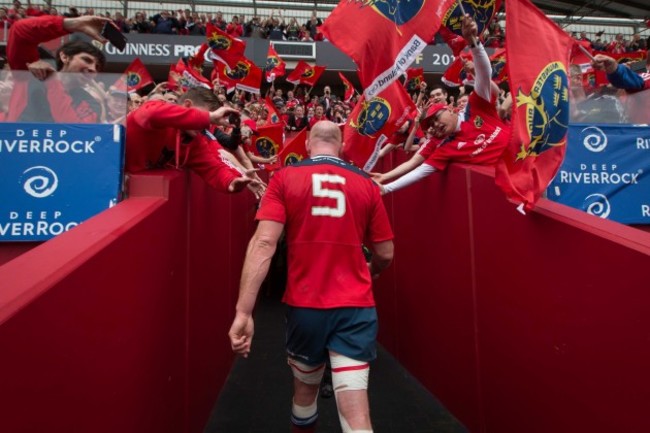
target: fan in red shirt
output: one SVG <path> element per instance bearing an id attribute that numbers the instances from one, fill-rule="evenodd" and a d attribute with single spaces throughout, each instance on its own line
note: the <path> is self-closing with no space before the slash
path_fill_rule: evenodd
<path id="1" fill-rule="evenodd" d="M 234 192 L 243 189 L 248 183 L 258 187 L 256 180 L 244 175 L 221 157 L 219 152 L 222 148 L 208 129 L 212 124 L 226 125 L 228 117 L 231 113 L 238 113 L 235 109 L 224 107 L 213 110 L 218 104 L 216 97 L 209 89 L 199 88 L 191 88 L 180 97 L 178 105 L 161 100 L 148 101 L 139 108 L 131 112 L 127 117 L 126 155 L 125 172 L 134 173 L 149 169 L 173 166 L 175 161 L 199 174 L 209 185 L 223 192 Z"/>
<path id="2" fill-rule="evenodd" d="M 76 40 L 65 43 L 56 52 L 57 71 L 74 74 L 63 74 L 59 76 L 51 65 L 40 60 L 38 48 L 38 44 L 74 32 L 82 32 L 102 42 L 106 41 L 100 34 L 103 25 L 111 19 L 101 17 L 89 16 L 70 18 L 58 16 L 44 16 L 16 21 L 11 27 L 7 47 L 7 60 L 12 70 L 22 70 L 29 69 L 42 83 L 30 79 L 24 74 L 14 74 L 14 87 L 9 104 L 6 121 L 49 121 L 71 123 L 95 123 L 99 122 L 101 108 L 95 99 L 83 89 L 84 84 L 88 84 L 96 73 L 103 68 L 105 57 L 101 51 L 88 42 Z"/>
<path id="3" fill-rule="evenodd" d="M 370 279 L 390 264 L 393 253 L 392 233 L 379 190 L 366 173 L 338 158 L 342 149 L 340 127 L 329 121 L 320 121 L 312 128 L 307 148 L 310 158 L 281 169 L 272 178 L 257 215 L 259 226 L 249 245 L 243 269 L 236 316 L 229 334 L 233 351 L 246 357 L 250 351 L 254 328 L 252 312 L 260 286 L 268 271 L 270 261 L 282 232 L 286 229 L 289 275 L 284 300 L 288 305 L 286 348 L 289 357 L 288 362 L 294 374 L 294 393 L 291 419 L 293 431 L 313 432 L 318 415 L 316 400 L 327 357 L 331 360 L 333 384 L 343 431 L 371 430 L 367 397 L 368 362 L 376 357 L 375 345 L 377 324 Z M 375 252 L 370 264 L 366 263 L 361 247 L 365 241 Z"/>
<path id="4" fill-rule="evenodd" d="M 389 172 L 382 174 L 373 174 L 374 179 L 382 184 L 392 179 L 402 176 L 397 180 L 382 186 L 384 193 L 393 192 L 417 181 L 436 171 L 444 170 L 449 162 L 462 162 L 480 165 L 494 165 L 507 146 L 510 135 L 510 128 L 500 119 L 495 105 L 498 89 L 491 81 L 491 68 L 490 61 L 481 43 L 477 41 L 477 24 L 467 15 L 463 22 L 463 35 L 472 49 L 475 71 L 475 86 L 464 112 L 455 112 L 444 104 L 436 103 L 429 107 L 422 121 L 422 129 L 433 127 L 436 140 L 430 140 L 422 145 L 419 151 L 409 160 Z"/>

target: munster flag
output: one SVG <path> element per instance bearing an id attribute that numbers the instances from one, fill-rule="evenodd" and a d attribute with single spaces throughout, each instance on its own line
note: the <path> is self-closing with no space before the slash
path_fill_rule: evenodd
<path id="1" fill-rule="evenodd" d="M 506 56 L 506 52 L 505 48 L 497 48 L 494 52 L 490 57 L 490 61 L 492 69 L 492 79 L 495 83 L 500 84 L 507 80 Z"/>
<path id="2" fill-rule="evenodd" d="M 544 192 L 558 170 L 564 158 L 570 110 L 569 103 L 568 68 L 573 39 L 547 17 L 528 0 L 506 0 L 508 37 L 507 48 L 509 82 L 513 97 L 512 136 L 509 144 L 497 165 L 496 182 L 504 191 L 509 198 L 531 209 Z"/>
<path id="3" fill-rule="evenodd" d="M 218 61 L 226 64 L 231 68 L 237 67 L 237 63 L 243 58 L 246 46 L 245 42 L 229 35 L 212 24 L 207 24 L 206 29 L 206 35 L 208 43 L 210 49 L 206 51 L 205 58 L 210 61 L 216 62 Z"/>
<path id="4" fill-rule="evenodd" d="M 286 80 L 291 83 L 295 85 L 299 84 L 303 84 L 308 85 L 313 87 L 322 73 L 326 68 L 323 66 L 310 66 L 307 62 L 300 60 L 293 71 L 287 76 Z"/>
<path id="5" fill-rule="evenodd" d="M 446 70 L 441 79 L 444 84 L 450 87 L 458 87 L 462 85 L 474 85 L 474 76 L 465 69 L 465 62 L 473 60 L 472 52 L 461 52 L 459 56 L 458 55 Z"/>
<path id="6" fill-rule="evenodd" d="M 343 129 L 343 140 L 344 144 L 343 151 L 344 159 L 351 162 L 369 172 L 376 164 L 379 152 L 382 146 L 398 127 L 403 124 L 408 115 L 416 107 L 408 94 L 399 82 L 393 82 L 390 86 L 375 97 L 367 101 L 363 96 L 348 118 Z"/>
<path id="7" fill-rule="evenodd" d="M 350 101 L 353 96 L 354 96 L 355 90 L 351 82 L 340 72 L 339 71 L 339 76 L 343 83 L 345 89 L 344 96 L 344 102 L 346 102 Z"/>
<path id="8" fill-rule="evenodd" d="M 266 81 L 270 83 L 274 81 L 277 78 L 285 75 L 286 71 L 286 64 L 279 56 L 271 43 L 269 46 L 265 66 L 265 73 Z"/>
<path id="9" fill-rule="evenodd" d="M 306 147 L 307 132 L 306 128 L 304 128 L 300 131 L 284 145 L 278 156 L 278 160 L 275 164 L 264 167 L 270 171 L 276 170 L 282 167 L 294 164 L 308 158 Z"/>
<path id="10" fill-rule="evenodd" d="M 408 92 L 414 92 L 419 90 L 420 85 L 424 80 L 423 68 L 408 68 L 406 71 L 406 78 L 404 86 Z"/>
<path id="11" fill-rule="evenodd" d="M 268 124 L 273 125 L 277 125 L 281 124 L 281 119 L 277 111 L 273 102 L 267 97 L 264 100 L 265 107 L 268 113 L 268 117 L 267 120 Z"/>
<path id="12" fill-rule="evenodd" d="M 128 92 L 134 92 L 154 82 L 142 61 L 137 57 L 127 68 L 124 74 L 125 76 L 127 88 Z"/>
<path id="13" fill-rule="evenodd" d="M 433 38 L 440 25 L 442 17 L 455 0 L 430 0 L 388 1 L 364 0 L 362 1 L 341 1 L 325 21 L 321 29 L 324 35 L 338 48 L 352 58 L 359 68 L 361 82 L 366 99 L 370 100 L 397 80 L 415 60 Z"/>
<path id="14" fill-rule="evenodd" d="M 259 94 L 262 77 L 262 70 L 247 58 L 244 57 L 239 60 L 234 68 L 229 68 L 226 64 L 219 62 L 215 62 L 216 75 L 220 84 L 224 86 L 229 94 L 235 88 L 251 92 L 249 93 Z"/>
<path id="15" fill-rule="evenodd" d="M 264 158 L 268 158 L 275 155 L 278 155 L 283 146 L 283 126 L 278 124 L 276 125 L 266 125 L 257 127 L 257 134 L 252 136 L 251 151 L 256 155 Z"/>
<path id="16" fill-rule="evenodd" d="M 477 24 L 478 30 L 478 35 L 481 35 L 488 28 L 489 24 L 493 18 L 500 9 L 501 5 L 501 0 L 484 0 L 480 1 L 470 0 L 459 0 L 462 5 L 462 9 L 458 0 L 456 0 L 448 10 L 442 19 L 442 25 L 450 32 L 458 36 L 462 36 L 462 25 L 463 11 L 471 16 Z M 441 30 L 443 37 L 445 32 Z"/>
<path id="17" fill-rule="evenodd" d="M 182 91 L 186 91 L 191 88 L 197 87 L 212 88 L 210 81 L 193 68 L 187 65 L 184 60 L 180 59 L 175 65 L 171 65 L 168 80 L 168 87 L 171 89 L 179 89 Z"/>

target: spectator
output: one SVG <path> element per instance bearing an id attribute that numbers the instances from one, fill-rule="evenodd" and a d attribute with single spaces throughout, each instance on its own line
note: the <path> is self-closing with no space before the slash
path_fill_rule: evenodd
<path id="1" fill-rule="evenodd" d="M 225 20 L 221 11 L 217 11 L 214 19 L 211 18 L 211 13 L 210 15 L 209 13 L 207 18 L 210 22 L 221 30 L 225 31 L 227 26 L 227 24 Z"/>
<path id="2" fill-rule="evenodd" d="M 127 116 L 127 131 L 125 169 L 130 174 L 153 168 L 164 168 L 175 161 L 184 161 L 184 166 L 196 172 L 211 186 L 222 192 L 236 192 L 252 182 L 252 178 L 244 177 L 221 159 L 218 152 L 220 145 L 205 131 L 212 124 L 226 124 L 228 116 L 237 111 L 230 108 L 224 107 L 211 111 L 216 104 L 216 97 L 209 89 L 191 88 L 180 99 L 180 105 L 169 103 L 159 100 L 150 100 Z M 181 146 L 177 146 L 177 135 L 181 130 Z"/>
<path id="3" fill-rule="evenodd" d="M 304 128 L 310 129 L 309 120 L 305 114 L 304 107 L 301 105 L 297 105 L 295 108 L 293 113 L 289 115 L 286 127 L 287 131 L 294 132 L 300 131 Z"/>
<path id="4" fill-rule="evenodd" d="M 258 16 L 254 16 L 249 23 L 247 23 L 245 30 L 245 35 L 254 38 L 266 38 L 266 29 L 262 24 L 260 19 Z"/>
<path id="5" fill-rule="evenodd" d="M 131 32 L 135 32 L 143 34 L 144 33 L 151 33 L 153 29 L 152 23 L 146 20 L 144 12 L 136 12 L 134 22 L 132 22 Z"/>
<path id="6" fill-rule="evenodd" d="M 288 25 L 286 26 L 285 31 L 286 39 L 290 41 L 300 41 L 300 27 L 295 17 L 292 17 Z"/>
<path id="7" fill-rule="evenodd" d="M 177 34 L 181 28 L 177 19 L 172 17 L 167 9 L 162 11 L 162 12 L 153 16 L 151 20 L 154 24 L 152 33 L 163 34 Z"/>
<path id="8" fill-rule="evenodd" d="M 236 14 L 232 19 L 231 23 L 228 24 L 225 31 L 229 35 L 236 38 L 239 38 L 243 36 L 243 28 L 239 21 L 239 18 Z"/>
<path id="9" fill-rule="evenodd" d="M 266 26 L 266 30 L 268 37 L 268 39 L 273 40 L 282 40 L 286 39 L 284 33 L 285 26 L 284 23 L 284 19 L 280 16 L 281 20 L 274 17 L 273 12 L 270 17 L 267 21 Z"/>
<path id="10" fill-rule="evenodd" d="M 473 55 L 475 72 L 475 89 L 470 96 L 468 107 L 464 113 L 455 113 L 444 103 L 432 103 L 421 120 L 423 130 L 433 126 L 435 136 L 441 141 L 431 140 L 423 144 L 419 150 L 411 159 L 387 173 L 372 175 L 380 183 L 405 175 L 397 180 L 384 186 L 384 192 L 392 192 L 411 184 L 438 170 L 444 170 L 449 162 L 455 161 L 483 165 L 494 165 L 506 147 L 510 136 L 510 130 L 499 117 L 496 109 L 497 87 L 492 85 L 490 61 L 484 48 L 477 38 L 477 24 L 467 15 L 462 22 L 463 36 L 470 47 Z M 477 139 L 480 135 L 489 139 Z"/>
<path id="11" fill-rule="evenodd" d="M 632 38 L 627 47 L 627 51 L 632 51 L 645 50 L 646 48 L 646 44 L 645 42 L 638 33 L 635 33 Z"/>
<path id="12" fill-rule="evenodd" d="M 121 32 L 125 33 L 129 33 L 131 29 L 129 25 L 127 23 L 124 17 L 120 12 L 116 12 L 113 21 L 118 28 L 119 28 Z"/>
<path id="13" fill-rule="evenodd" d="M 322 40 L 322 35 L 318 32 L 318 27 L 322 26 L 322 20 L 317 17 L 315 9 L 312 13 L 311 18 L 306 22 L 305 26 L 310 35 L 311 39 L 315 41 L 318 40 Z"/>
<path id="14" fill-rule="evenodd" d="M 625 53 L 626 49 L 626 42 L 622 33 L 618 33 L 615 39 L 611 43 L 607 45 L 606 51 L 610 53 L 616 54 L 620 54 Z"/>
<path id="15" fill-rule="evenodd" d="M 74 32 L 82 32 L 95 39 L 105 42 L 100 33 L 103 26 L 109 19 L 89 16 L 74 18 L 44 16 L 16 22 L 11 29 L 7 46 L 7 60 L 12 70 L 29 70 L 40 80 L 45 80 L 42 84 L 29 80 L 25 77 L 16 77 L 10 101 L 10 109 L 6 121 L 43 121 L 91 123 L 99 122 L 101 109 L 91 95 L 82 88 L 91 83 L 96 72 L 103 69 L 105 58 L 102 52 L 90 43 L 78 40 L 65 43 L 56 51 L 56 71 L 70 73 L 59 76 L 51 65 L 38 57 L 38 44 Z"/>
<path id="16" fill-rule="evenodd" d="M 312 116 L 309 122 L 310 128 L 311 129 L 313 129 L 314 125 L 318 122 L 326 120 L 328 120 L 324 113 L 324 107 L 321 105 L 316 105 L 313 117 Z"/>

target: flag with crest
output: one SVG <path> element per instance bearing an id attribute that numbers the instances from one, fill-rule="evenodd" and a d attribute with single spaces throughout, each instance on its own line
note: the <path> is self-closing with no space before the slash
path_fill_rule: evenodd
<path id="1" fill-rule="evenodd" d="M 237 63 L 235 67 L 230 68 L 225 64 L 220 62 L 216 62 L 214 75 L 218 78 L 219 84 L 225 87 L 228 93 L 232 92 L 235 88 L 247 91 L 259 95 L 262 78 L 262 70 L 247 58 L 243 57 Z"/>
<path id="2" fill-rule="evenodd" d="M 272 125 L 257 126 L 257 134 L 253 135 L 250 147 L 251 152 L 256 155 L 264 158 L 268 158 L 279 154 L 283 146 L 283 127 L 279 124 Z"/>
<path id="3" fill-rule="evenodd" d="M 267 97 L 264 99 L 265 109 L 267 110 L 268 114 L 267 120 L 268 124 L 275 125 L 281 124 L 281 118 L 275 107 L 274 102 Z"/>
<path id="4" fill-rule="evenodd" d="M 366 99 L 370 100 L 399 78 L 432 40 L 440 25 L 443 17 L 454 0 L 417 0 L 403 1 L 358 0 L 354 1 L 341 1 L 325 21 L 321 29 L 326 38 L 334 45 L 354 60 L 360 72 L 360 79 Z"/>
<path id="5" fill-rule="evenodd" d="M 452 50 L 456 57 L 466 45 L 466 41 L 462 37 L 462 29 L 463 11 L 472 17 L 476 23 L 478 28 L 478 36 L 482 35 L 488 28 L 490 23 L 501 8 L 501 0 L 483 0 L 479 1 L 473 0 L 456 0 L 442 18 L 442 26 L 440 30 L 440 34 Z"/>
<path id="6" fill-rule="evenodd" d="M 269 47 L 266 60 L 265 67 L 265 73 L 266 81 L 270 83 L 274 81 L 277 78 L 285 75 L 286 71 L 286 64 L 280 57 L 277 53 L 272 44 L 269 44 Z"/>
<path id="7" fill-rule="evenodd" d="M 198 87 L 202 87 L 212 89 L 211 82 L 192 67 L 187 64 L 182 58 L 175 65 L 171 65 L 168 80 L 168 89 L 173 90 L 178 89 L 184 92 L 191 88 Z"/>
<path id="8" fill-rule="evenodd" d="M 313 87 L 318 80 L 322 73 L 327 67 L 321 66 L 310 66 L 307 62 L 300 60 L 297 64 L 295 69 L 286 77 L 286 80 L 294 85 L 303 84 Z"/>
<path id="9" fill-rule="evenodd" d="M 307 133 L 306 127 L 300 131 L 288 141 L 286 143 L 278 155 L 278 159 L 276 163 L 265 167 L 268 171 L 273 171 L 286 166 L 294 164 L 308 158 L 306 147 Z"/>
<path id="10" fill-rule="evenodd" d="M 123 76 L 126 81 L 126 84 L 128 92 L 134 92 L 155 82 L 140 59 L 136 58 L 127 68 Z"/>
<path id="11" fill-rule="evenodd" d="M 212 24 L 208 23 L 206 27 L 206 35 L 208 48 L 205 53 L 205 59 L 214 62 L 223 62 L 231 68 L 236 68 L 238 63 L 244 56 L 246 45 L 244 41 L 233 37 Z"/>
<path id="12" fill-rule="evenodd" d="M 411 111 L 415 109 L 415 105 L 403 86 L 398 82 L 393 82 L 389 87 L 373 98 L 367 101 L 363 95 L 343 126 L 343 138 L 344 146 L 343 151 L 344 159 L 351 162 L 366 171 L 370 171 L 377 162 L 379 152 L 382 146 L 395 131 L 408 117 Z"/>
<path id="13" fill-rule="evenodd" d="M 423 68 L 408 68 L 406 71 L 406 78 L 404 84 L 404 86 L 408 92 L 414 92 L 420 89 L 420 83 L 424 82 L 424 77 Z"/>
<path id="14" fill-rule="evenodd" d="M 559 168 L 564 158 L 570 111 L 569 104 L 568 68 L 573 39 L 547 17 L 528 0 L 506 0 L 508 38 L 507 49 L 509 84 L 513 96 L 512 137 L 497 165 L 496 181 L 510 199 L 522 205 L 526 209 L 531 209 L 544 192 Z"/>

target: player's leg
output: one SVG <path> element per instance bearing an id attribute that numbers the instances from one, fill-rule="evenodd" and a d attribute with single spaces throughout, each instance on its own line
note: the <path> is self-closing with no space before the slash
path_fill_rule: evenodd
<path id="1" fill-rule="evenodd" d="M 369 410 L 368 393 L 369 361 L 376 358 L 377 315 L 375 308 L 346 308 L 339 309 L 336 318 L 336 331 L 329 341 L 328 346 L 332 370 L 332 380 L 342 429 L 344 433 L 372 433 L 372 427 Z"/>
<path id="2" fill-rule="evenodd" d="M 292 432 L 306 433 L 315 431 L 318 414 L 317 402 L 319 388 L 323 375 L 327 353 L 325 349 L 325 326 L 322 322 L 325 316 L 321 311 L 310 309 L 303 309 L 290 307 L 287 313 L 287 326 L 286 345 L 288 356 L 288 362 L 294 377 L 294 390 L 291 419 Z"/>

